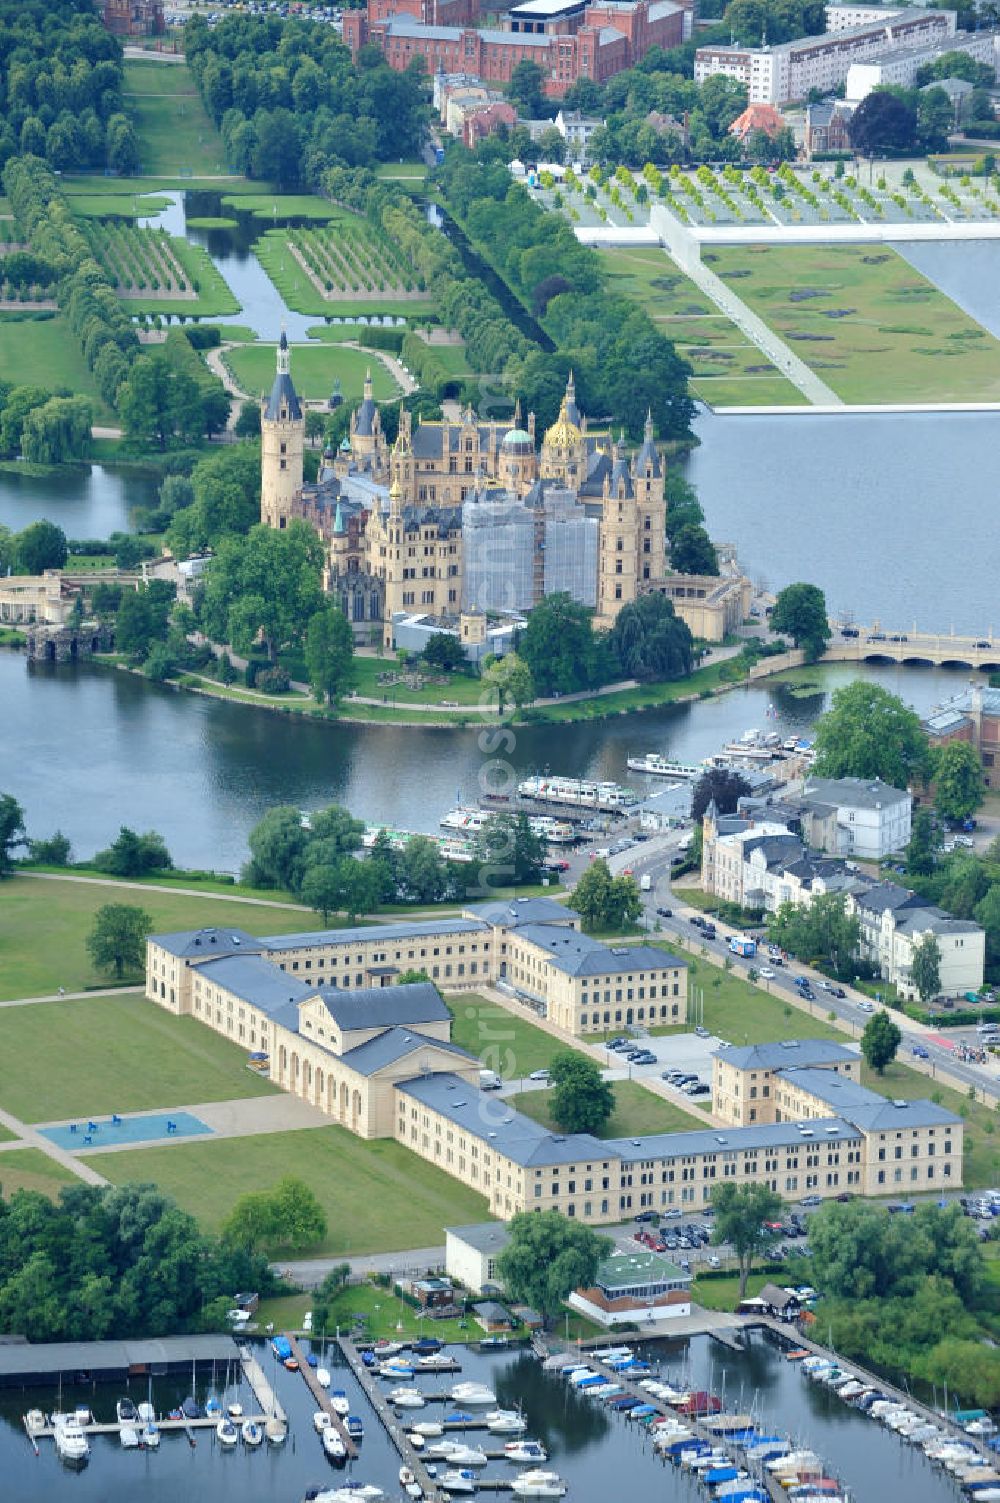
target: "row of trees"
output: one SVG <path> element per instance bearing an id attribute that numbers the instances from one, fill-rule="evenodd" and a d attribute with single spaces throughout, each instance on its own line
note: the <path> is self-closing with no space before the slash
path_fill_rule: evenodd
<path id="1" fill-rule="evenodd" d="M 115 392 L 115 400 L 128 435 L 156 445 L 161 451 L 173 443 L 189 444 L 203 435 L 210 436 L 224 429 L 229 418 L 230 402 L 222 381 L 204 365 L 183 329 L 170 329 L 163 344 L 137 356 L 132 362 L 127 377 Z"/>
<path id="2" fill-rule="evenodd" d="M 401 73 L 390 68 L 378 48 L 364 49 L 356 67 L 340 37 L 327 24 L 262 16 L 228 15 L 214 27 L 197 15 L 185 29 L 185 53 L 210 114 L 219 125 L 232 169 L 288 188 L 304 184 L 317 188 L 325 171 L 334 165 L 361 166 L 374 162 L 418 155 L 429 115 L 425 100 L 426 78 L 422 61 Z"/>

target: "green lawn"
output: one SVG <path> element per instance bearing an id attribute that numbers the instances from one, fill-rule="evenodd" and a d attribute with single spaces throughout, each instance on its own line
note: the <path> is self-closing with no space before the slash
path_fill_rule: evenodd
<path id="1" fill-rule="evenodd" d="M 378 683 L 380 675 L 399 672 L 398 666 L 390 655 L 382 658 L 356 656 L 353 663 L 354 679 L 352 687 L 362 697 L 385 697 L 391 703 L 403 705 L 410 703 L 449 703 L 470 706 L 478 706 L 483 696 L 483 685 L 478 677 L 460 673 L 440 674 L 430 670 L 419 669 L 429 680 L 419 689 L 409 689 L 401 682 L 391 687 Z M 377 372 L 373 366 L 373 382 Z M 444 682 L 432 682 L 439 678 Z M 298 359 L 293 354 L 293 363 Z"/>
<path id="2" fill-rule="evenodd" d="M 202 102 L 192 75 L 186 64 L 164 64 L 128 59 L 125 63 L 125 105 L 135 124 L 140 143 L 141 170 L 148 175 L 211 176 L 228 173 L 223 143 Z"/>
<path id="3" fill-rule="evenodd" d="M 353 1329 L 357 1317 L 364 1317 L 364 1339 L 414 1339 L 423 1334 L 432 1334 L 446 1343 L 460 1343 L 478 1340 L 484 1334 L 474 1320 L 447 1319 L 430 1321 L 419 1318 L 413 1308 L 393 1295 L 391 1290 L 369 1283 L 364 1285 L 342 1289 L 332 1304 L 326 1332 L 332 1335 L 337 1326 L 343 1331 Z"/>
<path id="4" fill-rule="evenodd" d="M 963 1184 L 970 1188 L 984 1189 L 997 1184 L 1000 1179 L 1000 1135 L 997 1131 L 1000 1119 L 996 1110 L 972 1101 L 961 1091 L 941 1083 L 901 1062 L 897 1061 L 890 1065 L 881 1077 L 862 1064 L 862 1084 L 890 1098 L 911 1099 L 931 1098 L 943 1107 L 962 1117 L 966 1125 L 964 1141 Z M 893 1193 L 891 1185 L 886 1192 Z"/>
<path id="5" fill-rule="evenodd" d="M 636 1137 L 650 1134 L 680 1132 L 702 1129 L 705 1125 L 702 1120 L 694 1117 L 635 1081 L 616 1081 L 613 1086 L 617 1107 L 600 1136 L 604 1138 Z M 549 1089 L 520 1093 L 511 1099 L 511 1103 L 526 1114 L 554 1132 L 563 1131 L 551 1116 L 550 1105 L 553 1094 Z"/>
<path id="6" fill-rule="evenodd" d="M 21 318 L 8 314 L 0 314 L 0 370 L 15 374 L 18 384 L 37 384 L 48 389 L 65 388 L 92 400 L 96 423 L 117 422 L 115 414 L 104 402 L 84 358 L 81 346 L 63 315 L 43 319 Z"/>
<path id="7" fill-rule="evenodd" d="M 145 197 L 140 204 L 139 197 L 133 190 L 130 194 L 122 193 L 110 193 L 74 194 L 72 200 L 73 212 L 81 216 L 130 220 L 155 214 L 168 206 L 170 200 L 160 196 L 153 198 Z"/>
<path id="8" fill-rule="evenodd" d="M 0 1124 L 0 1143 L 5 1142 L 14 1141 L 16 1136 L 15 1134 L 4 1126 Z"/>
<path id="9" fill-rule="evenodd" d="M 7 1069 L 0 1078 L 0 1105 L 23 1121 L 38 1122 L 234 1099 L 276 1093 L 277 1088 L 246 1069 L 246 1053 L 193 1018 L 177 1018 L 143 998 L 132 995 L 41 1003 L 2 1010 L 0 1026 Z"/>
<path id="10" fill-rule="evenodd" d="M 721 247 L 710 253 L 714 271 L 846 402 L 884 402 L 1000 399 L 1000 343 L 887 246 L 836 246 L 782 247 L 755 245 Z"/>
<path id="11" fill-rule="evenodd" d="M 108 984 L 107 974 L 95 970 L 84 945 L 98 907 L 115 902 L 139 905 L 151 916 L 156 931 L 195 928 L 220 922 L 256 933 L 294 932 L 309 927 L 308 916 L 295 909 L 263 908 L 247 904 L 213 901 L 211 894 L 195 897 L 134 890 L 125 885 L 101 885 L 68 881 L 42 881 L 26 876 L 15 877 L 4 882 L 0 899 L 0 1000 L 54 994 L 62 985 L 68 992 Z"/>
<path id="12" fill-rule="evenodd" d="M 253 247 L 263 267 L 290 307 L 303 314 L 324 317 L 329 315 L 354 316 L 377 313 L 414 317 L 426 315 L 432 306 L 430 298 L 394 298 L 375 290 L 367 297 L 355 296 L 338 299 L 335 294 L 327 297 L 313 281 L 289 248 L 289 231 L 281 229 L 272 229 L 264 233 Z M 359 232 L 371 234 L 370 229 Z"/>
<path id="13" fill-rule="evenodd" d="M 28 1148 L 21 1150 L 0 1154 L 0 1191 L 4 1199 L 8 1199 L 18 1190 L 38 1191 L 54 1200 L 64 1185 L 80 1183 L 72 1172 L 39 1149 Z"/>
<path id="14" fill-rule="evenodd" d="M 375 399 L 381 401 L 390 400 L 399 394 L 399 386 L 378 358 L 370 353 L 333 344 L 294 346 L 291 352 L 292 371 L 297 391 L 307 399 L 324 399 L 330 395 L 335 380 L 339 379 L 345 402 L 353 406 L 361 400 L 366 370 L 371 369 Z M 255 343 L 225 353 L 224 359 L 234 378 L 246 392 L 253 394 L 269 389 L 274 377 L 276 345 Z M 365 330 L 357 329 L 354 336 L 363 342 Z"/>
<path id="15" fill-rule="evenodd" d="M 675 343 L 678 352 L 692 367 L 691 387 L 693 394 L 712 405 L 808 405 L 800 392 L 775 367 L 677 266 L 661 249 L 635 247 L 600 251 L 610 286 L 644 307 L 663 334 Z"/>
<path id="16" fill-rule="evenodd" d="M 511 1080 L 548 1066 L 553 1056 L 571 1046 L 497 1004 L 490 1003 L 473 994 L 445 999 L 453 1017 L 452 1041 L 482 1061 L 483 1066 Z"/>
<path id="17" fill-rule="evenodd" d="M 93 1167 L 115 1182 L 154 1181 L 210 1230 L 217 1231 L 237 1198 L 249 1188 L 264 1189 L 291 1172 L 309 1184 L 322 1203 L 328 1218 L 328 1234 L 315 1252 L 338 1256 L 443 1245 L 445 1225 L 485 1221 L 489 1216 L 486 1199 L 390 1139 L 363 1141 L 342 1127 L 332 1126 L 259 1136 L 177 1144 L 170 1147 L 92 1156 Z"/>
<path id="18" fill-rule="evenodd" d="M 688 956 L 689 972 L 689 1008 L 690 1024 L 700 1020 L 700 996 L 704 994 L 704 1027 L 738 1046 L 772 1041 L 783 1038 L 826 1038 L 844 1042 L 845 1034 L 827 1021 L 821 1000 L 816 1004 L 817 1015 L 813 1016 L 797 1007 L 703 958 Z M 654 937 L 650 942 L 673 953 L 685 953 L 664 939 Z M 654 1029 L 655 1033 L 679 1031 L 674 1029 Z"/>
<path id="19" fill-rule="evenodd" d="M 739 1278 L 737 1274 L 718 1278 L 695 1278 L 691 1287 L 692 1301 L 704 1308 L 732 1313 L 735 1309 L 739 1299 Z M 751 1298 L 758 1294 L 763 1286 L 772 1279 L 773 1275 L 751 1273 L 747 1281 L 746 1297 Z"/>
<path id="20" fill-rule="evenodd" d="M 305 194 L 279 194 L 258 188 L 258 190 L 225 195 L 222 199 L 222 207 L 238 211 L 249 211 L 255 218 L 268 221 L 277 218 L 303 218 L 322 222 L 341 217 L 344 212 L 328 200 L 317 195 Z"/>

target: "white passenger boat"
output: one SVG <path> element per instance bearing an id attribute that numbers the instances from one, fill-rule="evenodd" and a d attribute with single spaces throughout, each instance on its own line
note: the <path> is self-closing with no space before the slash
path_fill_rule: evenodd
<path id="1" fill-rule="evenodd" d="M 450 1397 L 454 1402 L 466 1407 L 485 1407 L 496 1404 L 496 1393 L 484 1384 L 473 1382 L 463 1382 L 453 1386 L 450 1392 Z"/>
<path id="2" fill-rule="evenodd" d="M 699 779 L 704 770 L 700 764 L 686 763 L 665 757 L 657 753 L 653 752 L 642 755 L 635 755 L 627 757 L 627 766 L 629 770 L 651 775 L 685 779 Z"/>
<path id="3" fill-rule="evenodd" d="M 558 1498 L 564 1496 L 567 1490 L 567 1486 L 557 1473 L 538 1469 L 521 1474 L 515 1480 L 511 1489 L 516 1497 L 541 1498 Z"/>
<path id="4" fill-rule="evenodd" d="M 613 782 L 584 780 L 563 777 L 535 776 L 524 780 L 518 786 L 518 794 L 523 798 L 544 803 L 614 812 L 633 807 L 638 801 L 638 796 L 633 789 Z"/>
<path id="5" fill-rule="evenodd" d="M 89 1457 L 90 1449 L 86 1434 L 74 1416 L 60 1416 L 60 1422 L 54 1427 L 54 1439 L 57 1452 L 61 1460 L 68 1465 L 83 1465 Z"/>

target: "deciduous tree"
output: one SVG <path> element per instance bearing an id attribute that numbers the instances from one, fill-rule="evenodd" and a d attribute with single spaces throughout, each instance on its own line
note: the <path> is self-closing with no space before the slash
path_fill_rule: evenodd
<path id="1" fill-rule="evenodd" d="M 310 617 L 305 640 L 305 660 L 311 686 L 318 702 L 334 703 L 349 688 L 353 674 L 354 639 L 350 624 L 341 610 L 328 601 Z"/>
<path id="2" fill-rule="evenodd" d="M 951 742 L 940 749 L 935 758 L 934 773 L 935 805 L 943 818 L 959 822 L 972 815 L 982 803 L 985 792 L 985 779 L 979 755 L 975 747 L 967 742 Z"/>
<path id="3" fill-rule="evenodd" d="M 814 769 L 817 776 L 834 778 L 852 776 L 870 779 L 879 778 L 896 788 L 905 789 L 911 781 L 924 775 L 929 763 L 928 744 L 918 715 L 894 695 L 879 685 L 859 678 L 834 690 L 831 707 L 817 722 L 815 741 L 817 754 Z"/>
<path id="4" fill-rule="evenodd" d="M 600 857 L 591 863 L 578 882 L 573 892 L 572 905 L 581 915 L 585 929 L 624 930 L 638 920 L 642 910 L 638 887 L 633 877 L 624 876 L 612 877 L 606 861 Z"/>
<path id="5" fill-rule="evenodd" d="M 580 1222 L 568 1219 L 556 1210 L 539 1212 L 521 1212 L 514 1215 L 508 1225 L 510 1241 L 497 1260 L 497 1272 L 509 1297 L 514 1301 L 529 1304 L 550 1323 L 573 1290 L 592 1286 L 600 1263 L 610 1252 L 613 1244 L 609 1238 L 599 1235 Z"/>
<path id="6" fill-rule="evenodd" d="M 695 785 L 692 797 L 691 818 L 696 825 L 700 823 L 710 802 L 714 801 L 719 814 L 731 814 L 737 810 L 739 799 L 750 796 L 751 787 L 747 779 L 737 772 L 727 768 L 709 768 L 700 777 Z"/>
<path id="7" fill-rule="evenodd" d="M 546 853 L 546 845 L 544 839 L 532 831 L 528 817 L 523 813 L 499 813 L 490 816 L 477 837 L 477 858 L 489 871 L 489 885 L 520 885 L 536 881 L 543 869 Z"/>
<path id="8" fill-rule="evenodd" d="M 940 990 L 940 972 L 941 952 L 938 939 L 928 931 L 913 948 L 911 979 L 916 988 L 921 1001 L 926 1004 Z"/>
<path id="9" fill-rule="evenodd" d="M 47 569 L 60 569 L 65 566 L 68 554 L 66 535 L 61 528 L 47 520 L 39 520 L 25 528 L 17 537 L 17 563 L 20 572 L 30 575 L 39 575 Z"/>
<path id="10" fill-rule="evenodd" d="M 804 651 L 807 661 L 812 662 L 821 657 L 831 636 L 824 593 L 815 585 L 799 582 L 787 586 L 778 594 L 771 618 L 771 627 L 774 632 L 786 634 L 792 638 L 796 646 Z"/>
<path id="11" fill-rule="evenodd" d="M 116 979 L 121 980 L 126 972 L 137 973 L 142 970 L 145 960 L 146 938 L 152 932 L 153 922 L 149 914 L 137 906 L 122 904 L 105 904 L 96 911 L 94 923 L 86 942 L 89 953 L 97 969 L 113 969 Z"/>
<path id="12" fill-rule="evenodd" d="M 14 863 L 14 851 L 27 844 L 23 809 L 14 796 L 4 792 L 0 797 L 0 878 L 10 874 Z"/>
<path id="13" fill-rule="evenodd" d="M 864 1028 L 861 1039 L 861 1050 L 867 1064 L 880 1075 L 884 1074 L 885 1069 L 894 1059 L 902 1039 L 901 1031 L 888 1012 L 883 1009 L 873 1014 Z"/>
<path id="14" fill-rule="evenodd" d="M 508 703 L 513 703 L 518 709 L 531 702 L 535 696 L 534 681 L 530 670 L 523 658 L 516 653 L 507 653 L 502 658 L 488 657 L 484 662 L 481 678 L 486 695 L 496 694 L 498 711 L 502 715 Z"/>
<path id="15" fill-rule="evenodd" d="M 611 646 L 623 675 L 645 681 L 663 681 L 683 677 L 691 674 L 693 659 L 693 642 L 689 627 L 676 614 L 673 603 L 658 593 L 652 592 L 641 596 L 635 601 L 625 605 L 618 615 L 611 632 Z"/>
<path id="16" fill-rule="evenodd" d="M 731 1246 L 736 1256 L 739 1270 L 739 1298 L 745 1298 L 747 1282 L 754 1258 L 765 1254 L 775 1241 L 775 1233 L 766 1225 L 779 1219 L 783 1206 L 780 1196 L 764 1184 L 737 1184 L 732 1181 L 726 1181 L 713 1187 L 712 1202 L 715 1213 L 712 1239 L 714 1244 Z"/>
<path id="17" fill-rule="evenodd" d="M 612 1086 L 603 1079 L 600 1067 L 595 1061 L 572 1049 L 555 1054 L 548 1065 L 552 1087 L 549 1098 L 552 1117 L 562 1130 L 568 1133 L 600 1134 L 614 1111 L 615 1097 Z"/>

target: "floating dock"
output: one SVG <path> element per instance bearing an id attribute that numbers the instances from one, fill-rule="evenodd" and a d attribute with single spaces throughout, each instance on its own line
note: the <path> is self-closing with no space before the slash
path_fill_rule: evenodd
<path id="1" fill-rule="evenodd" d="M 239 1354 L 244 1376 L 260 1408 L 266 1416 L 277 1420 L 287 1426 L 287 1417 L 280 1403 L 251 1347 L 242 1345 L 239 1350 Z"/>
<path id="2" fill-rule="evenodd" d="M 315 1371 L 309 1364 L 306 1355 L 295 1336 L 286 1334 L 293 1356 L 298 1362 L 300 1372 L 310 1390 L 318 1409 L 330 1416 L 331 1425 L 343 1441 L 347 1460 L 357 1459 L 358 1454 L 357 1446 L 346 1430 L 341 1417 L 334 1411 L 328 1393 L 318 1382 Z"/>

